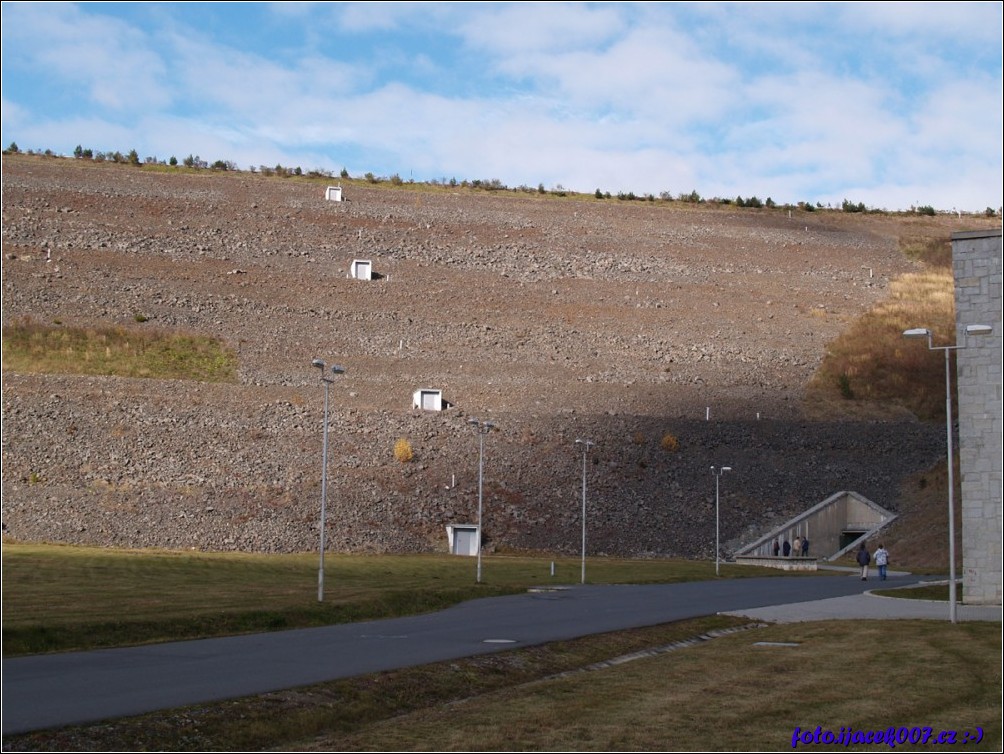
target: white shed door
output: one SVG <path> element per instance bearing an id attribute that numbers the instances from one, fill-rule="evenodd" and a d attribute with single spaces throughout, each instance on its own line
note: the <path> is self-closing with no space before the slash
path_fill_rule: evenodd
<path id="1" fill-rule="evenodd" d="M 458 555 L 473 556 L 477 554 L 477 533 L 475 529 L 461 529 L 459 528 L 454 530 L 454 554 Z"/>

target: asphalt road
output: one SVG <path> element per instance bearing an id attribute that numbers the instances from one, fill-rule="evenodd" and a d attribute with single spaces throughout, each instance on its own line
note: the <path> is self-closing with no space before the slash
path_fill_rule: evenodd
<path id="1" fill-rule="evenodd" d="M 859 594 L 876 584 L 844 575 L 830 577 L 786 577 L 735 579 L 663 585 L 589 585 L 503 597 L 474 600 L 437 613 L 401 618 L 261 634 L 105 650 L 11 658 L 2 662 L 2 735 L 133 715 L 151 711 L 284 689 L 330 680 L 628 628 L 652 625 L 716 613 Z M 920 581 L 920 577 L 896 578 L 897 587 Z"/>

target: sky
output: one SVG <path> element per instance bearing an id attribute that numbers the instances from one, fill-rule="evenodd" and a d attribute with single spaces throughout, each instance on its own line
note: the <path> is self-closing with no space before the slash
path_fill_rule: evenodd
<path id="1" fill-rule="evenodd" d="M 67 3 L 3 2 L 2 7 L 2 145 L 70 155 L 78 144 L 95 151 L 137 151 L 141 159 L 194 156 L 249 167 L 280 165 L 415 180 L 498 180 L 507 186 L 676 196 L 696 190 L 704 198 L 769 197 L 779 204 L 803 201 L 839 206 L 844 199 L 878 209 L 900 210 L 923 206 L 974 213 L 1003 205 L 1002 2 L 907 3 L 313 3 Z"/>

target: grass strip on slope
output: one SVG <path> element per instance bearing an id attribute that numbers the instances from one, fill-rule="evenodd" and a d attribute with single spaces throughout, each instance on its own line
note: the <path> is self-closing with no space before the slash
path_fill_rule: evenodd
<path id="1" fill-rule="evenodd" d="M 26 373 L 76 374 L 169 379 L 188 379 L 209 382 L 227 382 L 235 380 L 237 361 L 235 354 L 214 339 L 197 335 L 167 333 L 118 327 L 98 328 L 63 327 L 44 325 L 25 318 L 3 328 L 2 350 L 4 371 Z"/>
<path id="2" fill-rule="evenodd" d="M 317 602 L 317 554 L 280 555 L 118 550 L 114 549 L 5 543 L 3 549 L 3 656 L 125 645 L 314 626 L 412 614 L 439 609 L 469 599 L 519 592 L 533 586 L 575 583 L 579 580 L 579 560 L 572 558 L 554 559 L 557 576 L 550 576 L 551 559 L 540 557 L 494 556 L 483 559 L 483 584 L 476 584 L 473 559 L 446 555 L 329 555 L 326 559 L 325 602 Z M 589 583 L 665 583 L 713 578 L 713 563 L 672 560 L 632 560 L 599 558 L 588 561 Z M 783 574 L 778 571 L 727 565 L 721 570 L 725 578 Z"/>

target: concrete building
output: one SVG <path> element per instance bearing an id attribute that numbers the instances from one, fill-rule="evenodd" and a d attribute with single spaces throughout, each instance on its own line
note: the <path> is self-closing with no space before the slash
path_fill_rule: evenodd
<path id="1" fill-rule="evenodd" d="M 961 481 L 962 555 L 963 561 L 963 603 L 968 604 L 1002 604 L 1002 521 L 1002 407 L 1001 264 L 1002 232 L 997 229 L 952 234 L 953 263 L 958 344 L 957 363 L 959 458 Z M 964 341 L 965 326 L 974 324 L 992 325 L 992 333 Z"/>

